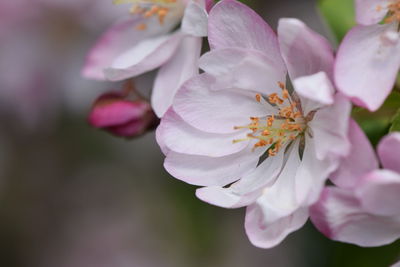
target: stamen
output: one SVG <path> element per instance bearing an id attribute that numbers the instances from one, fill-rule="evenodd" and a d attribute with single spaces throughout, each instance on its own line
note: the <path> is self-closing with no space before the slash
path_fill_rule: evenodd
<path id="1" fill-rule="evenodd" d="M 287 143 L 295 140 L 299 135 L 303 134 L 306 128 L 306 121 L 303 116 L 301 111 L 298 107 L 299 103 L 292 101 L 290 94 L 284 83 L 279 82 L 278 85 L 282 91 L 281 97 L 277 92 L 266 96 L 269 104 L 275 105 L 277 109 L 277 114 L 272 114 L 263 118 L 261 117 L 250 117 L 250 124 L 243 126 L 235 126 L 234 129 L 248 129 L 253 132 L 247 134 L 247 138 L 234 140 L 233 143 L 241 142 L 242 141 L 257 140 L 253 147 L 253 150 L 262 147 L 270 146 L 267 151 L 269 156 L 275 156 Z M 256 94 L 255 99 L 257 102 L 263 104 L 265 100 L 260 94 Z"/>
<path id="2" fill-rule="evenodd" d="M 384 23 L 389 24 L 389 23 L 398 22 L 399 24 L 400 20 L 400 1 L 398 0 L 397 0 L 388 5 L 388 12 L 387 17 L 384 19 Z M 381 6 L 379 10 L 379 5 L 377 8 L 377 12 L 378 10 L 379 12 L 382 8 Z"/>
<path id="3" fill-rule="evenodd" d="M 133 4 L 131 8 L 129 9 L 129 13 L 133 15 L 140 15 L 146 18 L 157 17 L 160 24 L 164 24 L 166 16 L 170 13 L 170 8 L 176 8 L 174 4 L 177 4 L 178 0 L 114 0 L 113 3 L 116 4 Z M 144 30 L 147 28 L 144 23 L 136 26 L 136 30 Z"/>

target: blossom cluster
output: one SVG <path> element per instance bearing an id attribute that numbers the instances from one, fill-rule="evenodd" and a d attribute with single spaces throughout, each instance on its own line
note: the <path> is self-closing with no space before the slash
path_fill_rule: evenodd
<path id="1" fill-rule="evenodd" d="M 136 76 L 158 69 L 151 96 L 151 107 L 141 96 L 129 101 L 127 92 L 115 92 L 101 96 L 96 102 L 90 115 L 92 125 L 129 138 L 141 134 L 160 120 L 156 133 L 157 141 L 166 158 L 163 166 L 175 178 L 200 187 L 195 193 L 198 198 L 211 204 L 226 208 L 246 207 L 245 228 L 251 243 L 262 248 L 270 248 L 282 242 L 288 234 L 301 228 L 309 218 L 322 233 L 334 240 L 365 246 L 381 246 L 400 238 L 400 133 L 394 131 L 381 139 L 376 152 L 364 132 L 351 116 L 353 105 L 375 111 L 380 107 L 393 89 L 400 66 L 400 0 L 355 0 L 358 25 L 348 32 L 336 54 L 328 40 L 296 18 L 280 18 L 276 32 L 254 10 L 235 0 L 210 1 L 200 0 L 114 0 L 118 4 L 127 4 L 127 17 L 117 22 L 103 35 L 90 52 L 83 70 L 84 77 L 101 80 L 122 81 L 129 85 Z M 209 52 L 203 45 L 203 37 L 207 37 Z"/>

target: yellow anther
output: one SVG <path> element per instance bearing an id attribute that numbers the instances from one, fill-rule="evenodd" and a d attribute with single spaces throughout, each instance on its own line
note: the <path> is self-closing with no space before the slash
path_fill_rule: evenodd
<path id="1" fill-rule="evenodd" d="M 166 8 L 161 8 L 161 9 L 157 11 L 159 12 L 157 12 L 160 24 L 163 24 L 166 16 L 168 14 L 169 10 Z"/>
<path id="2" fill-rule="evenodd" d="M 273 115 L 267 118 L 267 126 L 271 127 L 272 126 L 275 119 L 274 115 Z"/>
<path id="3" fill-rule="evenodd" d="M 272 133 L 268 130 L 264 130 L 261 134 L 263 136 L 267 136 L 271 134 Z"/>
<path id="4" fill-rule="evenodd" d="M 256 100 L 257 102 L 261 102 L 261 95 L 260 94 L 256 94 Z"/>
<path id="5" fill-rule="evenodd" d="M 285 89 L 287 88 L 283 89 L 282 96 L 284 99 L 288 99 L 289 97 L 289 93 L 287 89 Z"/>
<path id="6" fill-rule="evenodd" d="M 141 31 L 143 30 L 146 30 L 147 29 L 147 25 L 143 23 L 142 23 L 138 25 L 137 24 L 136 29 Z"/>
<path id="7" fill-rule="evenodd" d="M 398 0 L 388 5 L 388 12 L 387 16 L 384 20 L 384 23 L 388 23 L 387 24 L 395 22 L 400 22 L 400 1 Z M 378 11 L 378 6 L 377 9 Z"/>

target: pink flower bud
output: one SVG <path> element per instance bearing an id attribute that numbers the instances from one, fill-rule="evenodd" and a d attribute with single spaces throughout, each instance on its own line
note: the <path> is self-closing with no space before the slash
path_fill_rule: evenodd
<path id="1" fill-rule="evenodd" d="M 130 138 L 139 136 L 150 130 L 154 129 L 158 123 L 158 119 L 154 113 L 149 103 L 144 100 L 130 100 L 126 98 L 126 94 L 119 92 L 111 92 L 101 95 L 94 103 L 92 109 L 89 115 L 88 121 L 93 127 L 105 130 L 117 136 Z"/>

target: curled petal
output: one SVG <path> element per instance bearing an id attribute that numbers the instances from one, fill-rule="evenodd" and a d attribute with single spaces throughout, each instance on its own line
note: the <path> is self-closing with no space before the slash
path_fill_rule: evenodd
<path id="1" fill-rule="evenodd" d="M 289 234 L 301 228 L 306 222 L 308 218 L 308 211 L 304 208 L 297 210 L 291 214 L 287 216 L 283 217 L 276 221 L 271 223 L 266 223 L 264 220 L 264 216 L 267 216 L 263 211 L 261 207 L 256 204 L 253 204 L 247 208 L 246 212 L 245 225 L 246 232 L 248 237 L 252 244 L 258 247 L 263 248 L 271 248 L 277 245 L 283 241 Z"/>
<path id="2" fill-rule="evenodd" d="M 314 225 L 323 233 L 328 237 L 334 240 L 355 244 L 365 247 L 374 246 L 381 246 L 392 242 L 400 237 L 400 216 L 395 217 L 377 216 L 369 213 L 364 210 L 352 191 L 338 188 L 329 187 L 324 190 L 318 203 L 313 206 L 310 210 L 311 219 Z"/>
<path id="3" fill-rule="evenodd" d="M 384 216 L 395 216 L 400 214 L 400 174 L 387 170 L 377 170 L 370 173 L 364 177 L 355 189 L 355 193 L 364 209 L 372 214 Z"/>
<path id="4" fill-rule="evenodd" d="M 278 36 L 280 48 L 287 67 L 289 71 L 290 78 L 293 80 L 302 76 L 308 76 L 320 72 L 325 72 L 330 79 L 332 77 L 334 58 L 332 49 L 329 43 L 326 39 L 309 28 L 302 22 L 296 19 L 280 19 L 278 27 Z"/>
<path id="5" fill-rule="evenodd" d="M 181 42 L 183 37 L 182 32 L 176 32 L 172 34 L 163 35 L 152 38 L 145 39 L 138 43 L 130 49 L 122 53 L 114 60 L 109 68 L 105 69 L 106 78 L 112 81 L 118 81 L 137 76 L 144 73 L 155 69 L 166 63 L 175 53 Z"/>
<path id="6" fill-rule="evenodd" d="M 304 114 L 309 114 L 310 111 L 316 110 L 327 105 L 330 105 L 334 103 L 334 96 L 335 90 L 329 78 L 325 72 L 319 72 L 312 75 L 299 77 L 293 81 L 293 84 L 297 93 L 302 97 L 302 101 L 301 101 Z"/>
<path id="7" fill-rule="evenodd" d="M 146 19 L 140 16 L 134 16 L 136 17 L 120 20 L 101 36 L 95 45 L 90 51 L 86 59 L 85 65 L 82 71 L 83 76 L 91 79 L 102 80 L 106 80 L 104 73 L 105 69 L 110 67 L 115 58 L 139 43 L 139 42 L 148 38 L 152 38 L 156 36 L 165 34 L 174 27 L 174 23 L 159 25 L 159 23 L 152 20 L 147 21 Z M 138 26 L 143 24 L 147 23 L 147 29 L 142 31 L 138 30 Z"/>
<path id="8" fill-rule="evenodd" d="M 173 57 L 160 68 L 156 77 L 151 98 L 151 102 L 155 112 L 161 118 L 172 104 L 177 91 L 185 81 L 198 73 L 198 61 L 200 54 L 202 40 L 200 38 L 189 36 L 185 36 Z"/>
<path id="9" fill-rule="evenodd" d="M 274 157 L 269 157 L 255 169 L 244 176 L 237 182 L 227 188 L 221 187 L 207 187 L 198 189 L 196 192 L 197 197 L 204 201 L 214 205 L 226 208 L 235 208 L 247 206 L 255 201 L 260 194 L 262 189 L 275 181 L 281 170 L 283 162 L 283 150 Z"/>
<path id="10" fill-rule="evenodd" d="M 384 137 L 378 146 L 378 151 L 379 157 L 384 168 L 386 168 L 394 171 L 400 173 L 400 133 L 396 132 Z"/>

